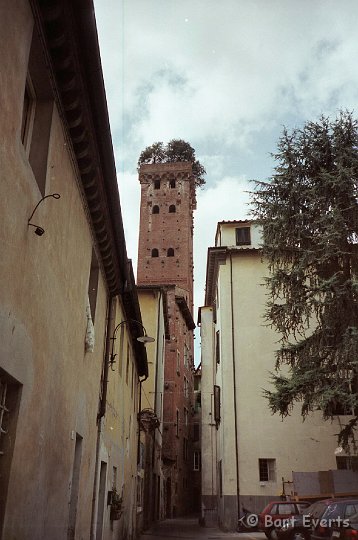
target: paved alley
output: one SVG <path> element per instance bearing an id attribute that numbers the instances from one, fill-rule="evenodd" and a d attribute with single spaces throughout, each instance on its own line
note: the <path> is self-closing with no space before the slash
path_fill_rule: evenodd
<path id="1" fill-rule="evenodd" d="M 157 524 L 140 536 L 140 540 L 163 540 L 163 538 L 184 539 L 199 539 L 216 540 L 236 538 L 243 540 L 263 540 L 266 538 L 264 534 L 259 532 L 241 533 L 226 533 L 216 528 L 206 528 L 199 526 L 197 518 L 178 518 L 174 519 L 168 519 Z"/>

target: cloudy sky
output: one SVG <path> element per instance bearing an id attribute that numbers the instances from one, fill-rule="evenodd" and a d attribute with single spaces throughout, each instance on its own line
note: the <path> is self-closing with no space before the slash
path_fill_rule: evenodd
<path id="1" fill-rule="evenodd" d="M 217 221 L 247 218 L 249 197 L 247 191 L 252 189 L 249 179 L 268 179 L 275 164 L 271 156 L 284 125 L 290 129 L 323 114 L 334 116 L 340 108 L 356 110 L 358 101 L 358 39 L 357 34 L 358 0 L 95 0 L 95 6 L 115 154 L 128 253 L 136 268 L 140 194 L 136 166 L 141 150 L 156 141 L 168 142 L 172 138 L 185 139 L 195 148 L 197 157 L 207 169 L 206 187 L 198 192 L 198 207 L 195 214 L 195 302 L 197 307 L 203 304 L 207 247 L 213 244 Z"/>

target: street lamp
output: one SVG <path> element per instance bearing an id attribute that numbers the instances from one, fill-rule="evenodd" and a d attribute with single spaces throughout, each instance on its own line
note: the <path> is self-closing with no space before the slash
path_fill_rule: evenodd
<path id="1" fill-rule="evenodd" d="M 112 337 L 110 338 L 112 342 L 111 348 L 111 352 L 109 362 L 112 371 L 114 371 L 113 366 L 115 362 L 115 357 L 118 355 L 114 351 L 114 342 L 116 339 L 116 334 L 119 328 L 123 325 L 128 323 L 130 324 L 135 323 L 143 330 L 143 334 L 135 339 L 140 342 L 144 344 L 150 343 L 155 341 L 155 338 L 148 336 L 147 332 L 143 324 L 136 320 L 132 319 L 127 319 L 129 320 L 124 320 L 119 323 L 115 328 Z"/>

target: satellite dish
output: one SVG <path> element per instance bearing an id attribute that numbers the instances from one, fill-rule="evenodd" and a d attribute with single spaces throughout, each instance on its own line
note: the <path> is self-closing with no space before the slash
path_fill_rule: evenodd
<path id="1" fill-rule="evenodd" d="M 343 448 L 340 446 L 339 446 L 335 449 L 334 454 L 337 455 L 338 455 L 342 453 L 343 452 Z"/>

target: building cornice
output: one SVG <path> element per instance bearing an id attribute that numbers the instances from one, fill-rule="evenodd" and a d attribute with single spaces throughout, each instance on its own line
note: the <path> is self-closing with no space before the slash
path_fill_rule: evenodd
<path id="1" fill-rule="evenodd" d="M 80 189 L 85 203 L 109 293 L 112 297 L 120 295 L 122 301 L 126 319 L 141 322 L 141 316 L 132 267 L 127 255 L 113 149 L 96 26 L 93 0 L 30 0 L 35 20 L 35 29 L 39 34 L 42 43 L 57 106 L 62 121 L 79 182 Z M 138 325 L 132 324 L 130 328 L 139 376 L 148 376 L 147 354 L 144 345 L 135 339 L 140 335 Z"/>
<path id="2" fill-rule="evenodd" d="M 111 136 L 93 4 L 93 0 L 77 0 L 73 2 L 66 0 L 31 0 L 36 26 L 43 44 L 58 109 L 70 144 L 82 191 L 89 212 L 89 216 L 105 275 L 106 283 L 111 295 L 120 294 L 127 280 L 127 256 Z"/>

